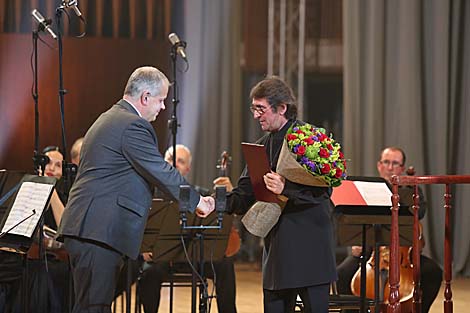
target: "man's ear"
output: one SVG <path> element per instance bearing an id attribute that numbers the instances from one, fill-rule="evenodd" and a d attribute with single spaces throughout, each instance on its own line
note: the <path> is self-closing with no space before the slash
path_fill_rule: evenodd
<path id="1" fill-rule="evenodd" d="M 278 106 L 278 110 L 277 111 L 280 115 L 284 115 L 286 113 L 287 109 L 287 105 L 286 104 L 282 104 Z"/>
<path id="2" fill-rule="evenodd" d="M 148 93 L 145 91 L 141 94 L 140 99 L 140 100 L 143 105 L 147 105 L 148 99 Z"/>

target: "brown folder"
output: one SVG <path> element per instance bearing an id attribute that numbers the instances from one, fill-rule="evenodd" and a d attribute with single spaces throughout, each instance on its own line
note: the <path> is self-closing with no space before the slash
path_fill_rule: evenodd
<path id="1" fill-rule="evenodd" d="M 271 171 L 267 155 L 265 149 L 263 145 L 248 143 L 242 143 L 242 149 L 248 169 L 250 179 L 256 199 L 257 200 L 266 202 L 279 203 L 280 201 L 277 196 L 277 195 L 267 189 L 264 181 L 263 176 Z"/>

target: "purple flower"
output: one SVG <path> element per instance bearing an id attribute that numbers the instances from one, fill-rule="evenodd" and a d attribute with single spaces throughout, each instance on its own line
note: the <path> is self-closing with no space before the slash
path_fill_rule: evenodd
<path id="1" fill-rule="evenodd" d="M 314 162 L 310 161 L 308 161 L 308 167 L 312 170 L 310 171 L 314 171 L 316 170 L 316 166 Z"/>
<path id="2" fill-rule="evenodd" d="M 319 140 L 317 136 L 312 136 L 312 138 L 313 140 L 318 142 Z"/>
<path id="3" fill-rule="evenodd" d="M 293 130 L 295 132 L 296 132 L 300 129 L 298 127 L 294 127 Z"/>

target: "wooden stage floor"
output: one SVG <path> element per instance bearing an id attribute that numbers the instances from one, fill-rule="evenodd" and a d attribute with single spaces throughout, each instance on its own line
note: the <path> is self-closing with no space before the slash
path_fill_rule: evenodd
<path id="1" fill-rule="evenodd" d="M 259 267 L 254 264 L 236 264 L 237 296 L 237 309 L 238 313 L 252 313 L 263 312 L 262 305 L 261 273 Z M 455 278 L 452 283 L 453 301 L 453 312 L 460 313 L 470 312 L 470 278 Z M 190 288 L 175 288 L 174 295 L 175 295 L 174 304 L 174 313 L 188 313 L 191 311 L 190 307 L 191 299 Z M 164 313 L 169 312 L 169 295 L 168 288 L 162 288 L 162 294 L 159 312 Z M 443 313 L 443 286 L 440 292 L 429 313 Z M 120 299 L 117 299 L 117 313 L 122 313 Z M 217 307 L 214 301 L 210 312 L 217 313 Z"/>

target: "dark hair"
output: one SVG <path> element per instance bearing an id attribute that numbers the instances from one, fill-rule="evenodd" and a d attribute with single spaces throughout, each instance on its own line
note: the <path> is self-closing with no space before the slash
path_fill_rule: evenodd
<path id="1" fill-rule="evenodd" d="M 383 154 L 385 150 L 397 151 L 401 153 L 402 155 L 402 166 L 406 164 L 406 155 L 403 149 L 400 148 L 395 146 L 390 146 L 383 149 L 380 154 L 380 159 L 381 159 Z"/>
<path id="2" fill-rule="evenodd" d="M 62 153 L 59 147 L 57 146 L 49 146 L 45 147 L 42 151 L 42 154 L 45 154 L 52 151 L 56 151 Z"/>
<path id="3" fill-rule="evenodd" d="M 271 76 L 259 82 L 251 89 L 250 94 L 250 99 L 266 99 L 272 108 L 275 113 L 279 105 L 285 104 L 287 109 L 284 115 L 287 119 L 295 119 L 297 115 L 297 109 L 296 100 L 292 90 L 283 80 L 276 76 Z"/>

